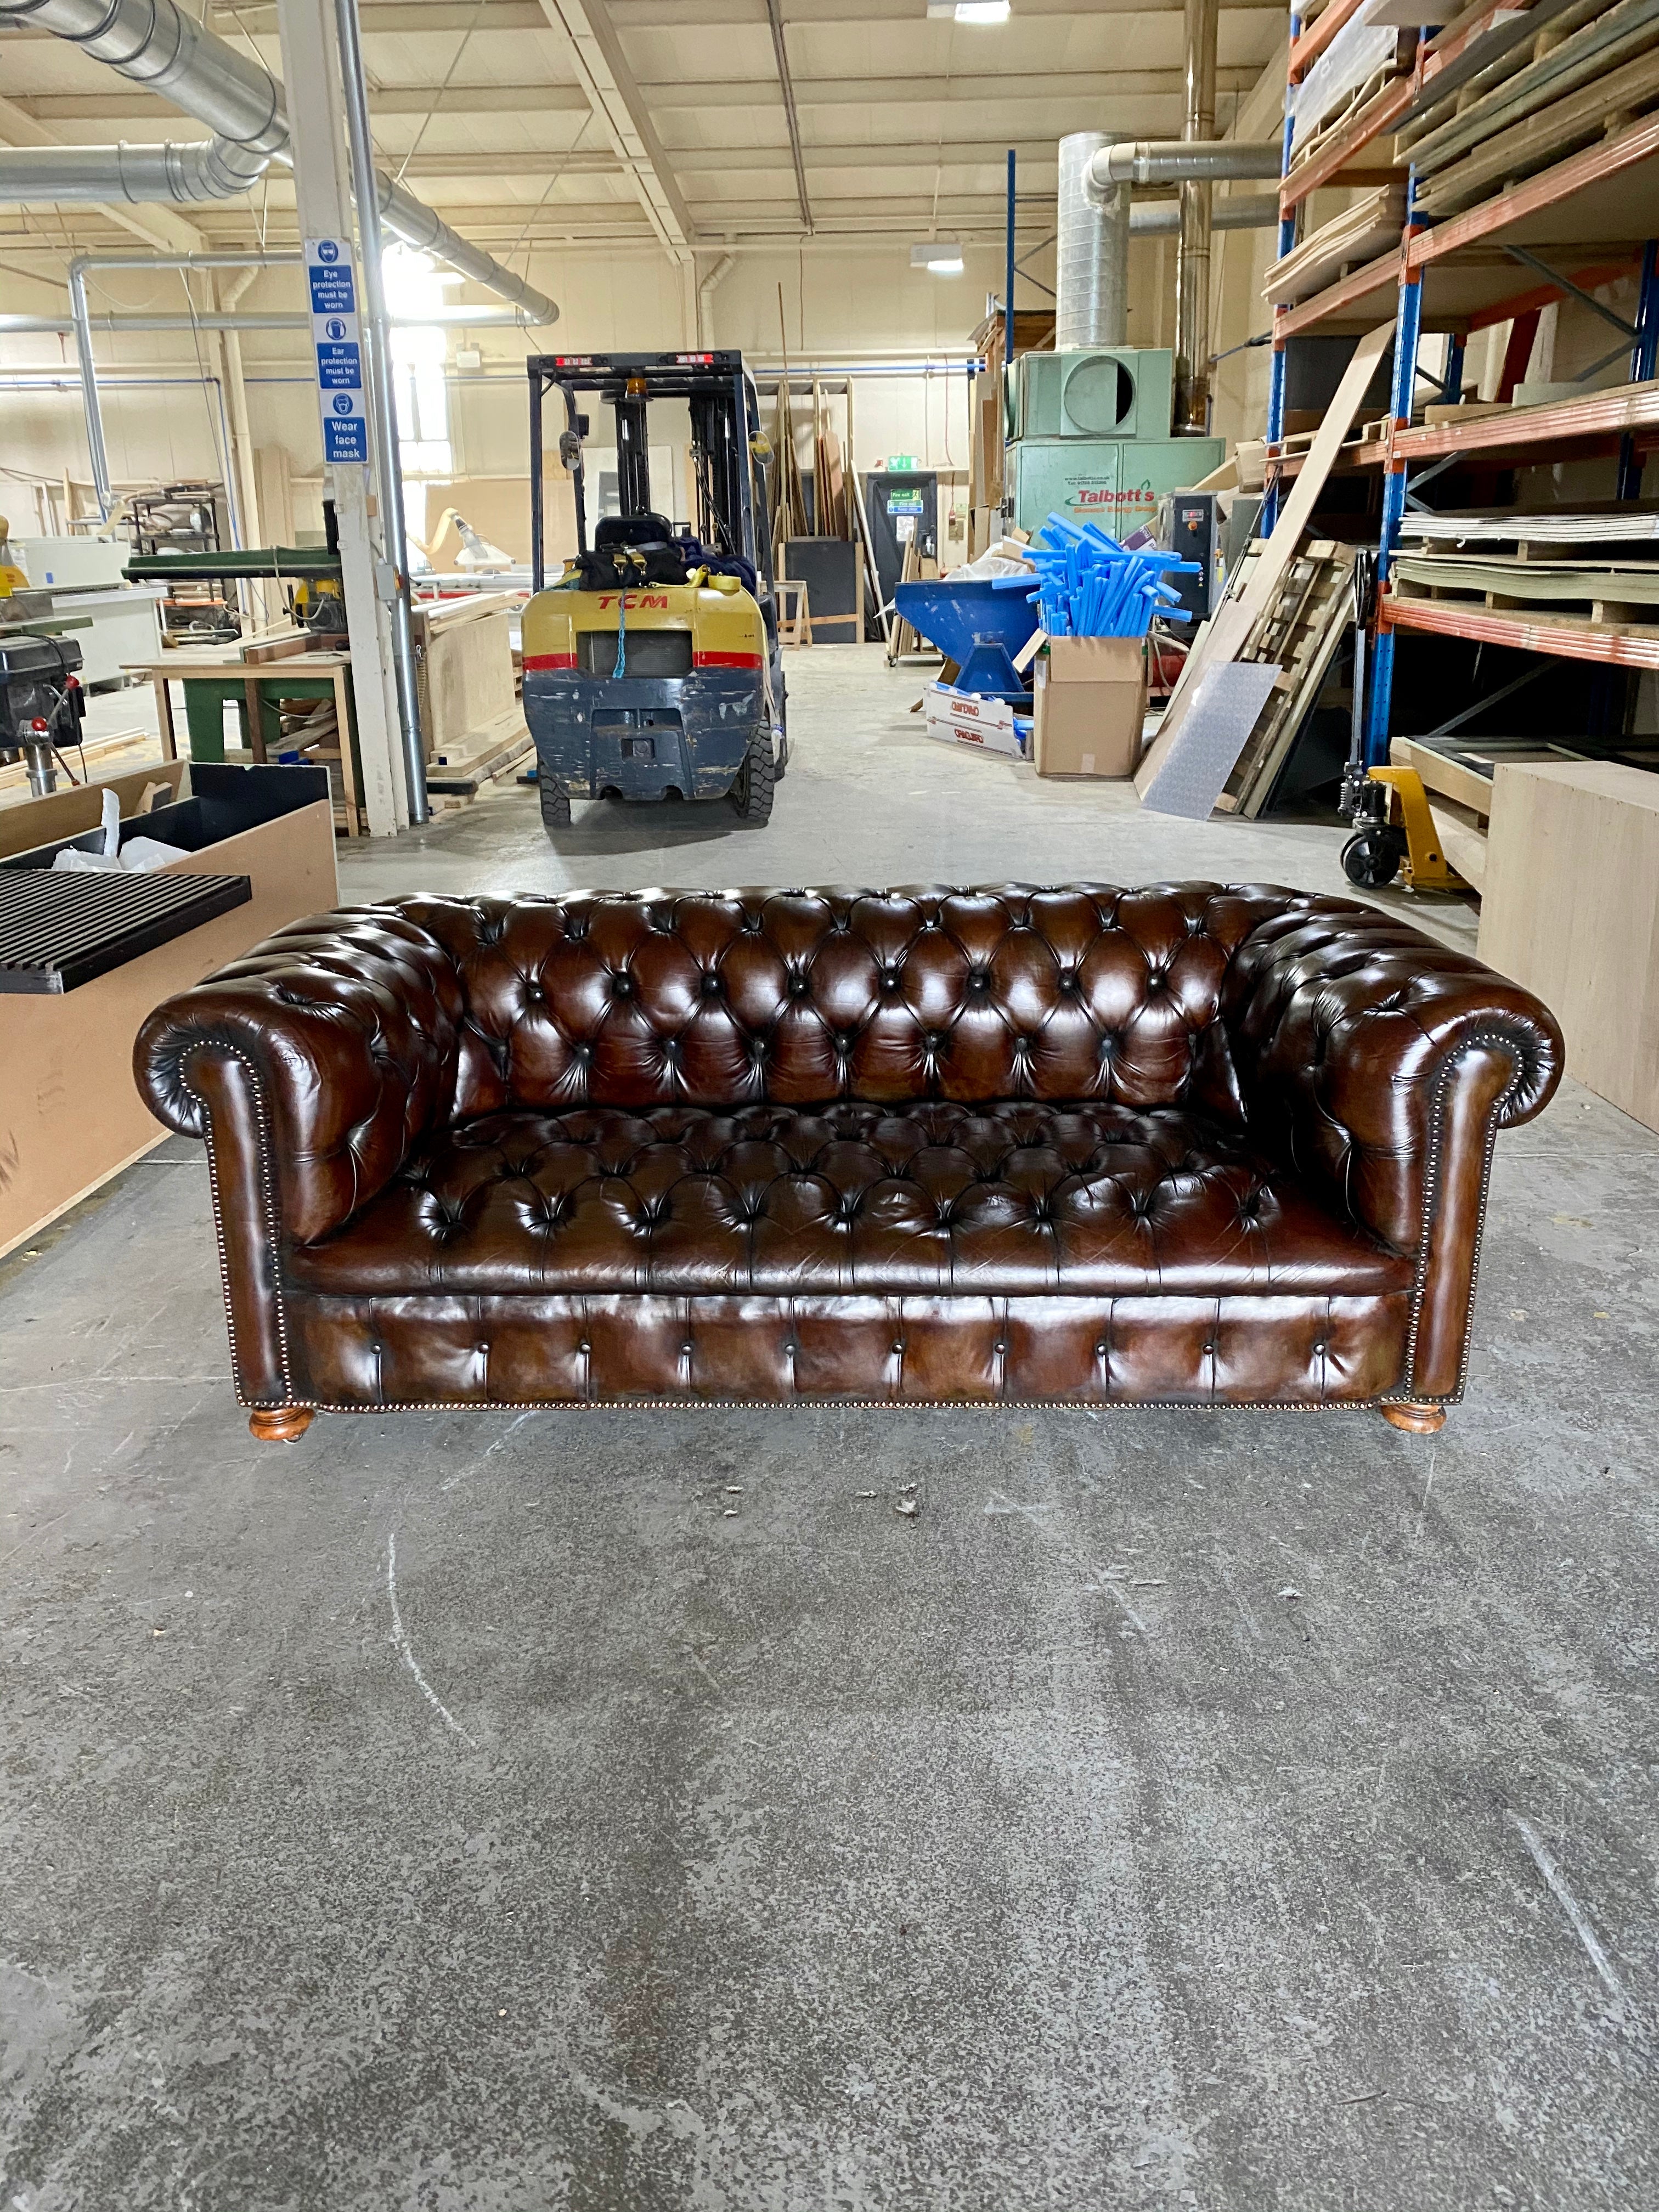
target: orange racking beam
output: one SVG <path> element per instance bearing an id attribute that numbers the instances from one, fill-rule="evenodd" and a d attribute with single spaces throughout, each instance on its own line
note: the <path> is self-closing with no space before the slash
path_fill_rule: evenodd
<path id="1" fill-rule="evenodd" d="M 1583 191 L 1659 156 L 1659 115 L 1647 118 L 1620 136 L 1595 145 L 1468 210 L 1415 234 L 1407 246 L 1408 266 L 1415 270 L 1490 237 Z"/>

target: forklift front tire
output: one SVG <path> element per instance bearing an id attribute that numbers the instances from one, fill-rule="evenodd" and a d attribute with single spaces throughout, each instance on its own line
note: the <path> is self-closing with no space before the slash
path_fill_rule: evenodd
<path id="1" fill-rule="evenodd" d="M 572 819 L 571 800 L 568 793 L 552 775 L 544 770 L 538 776 L 538 786 L 543 825 L 550 836 L 556 830 L 569 828 Z"/>
<path id="2" fill-rule="evenodd" d="M 1362 888 L 1380 888 L 1390 883 L 1398 873 L 1402 855 L 1401 835 L 1389 826 L 1366 827 L 1350 838 L 1343 848 L 1341 858 L 1345 875 L 1351 883 Z"/>
<path id="3" fill-rule="evenodd" d="M 773 805 L 775 774 L 772 733 L 769 726 L 763 726 L 751 733 L 741 767 L 728 794 L 732 806 L 741 818 L 761 825 L 769 820 Z"/>

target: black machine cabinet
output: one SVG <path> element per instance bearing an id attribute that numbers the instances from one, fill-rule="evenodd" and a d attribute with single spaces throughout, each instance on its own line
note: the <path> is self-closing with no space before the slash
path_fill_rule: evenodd
<path id="1" fill-rule="evenodd" d="M 1192 623 L 1182 626 L 1182 635 L 1190 638 L 1197 623 L 1208 618 L 1213 605 L 1218 522 L 1217 495 L 1212 492 L 1178 491 L 1167 495 L 1161 503 L 1157 526 L 1157 543 L 1184 561 L 1200 563 L 1200 574 L 1173 573 L 1167 580 L 1180 593 L 1180 605 L 1193 617 Z"/>
<path id="2" fill-rule="evenodd" d="M 933 471 L 876 471 L 865 478 L 866 510 L 884 606 L 890 604 L 896 586 L 901 580 L 907 544 L 914 542 L 920 556 L 936 558 L 938 550 L 938 477 Z"/>

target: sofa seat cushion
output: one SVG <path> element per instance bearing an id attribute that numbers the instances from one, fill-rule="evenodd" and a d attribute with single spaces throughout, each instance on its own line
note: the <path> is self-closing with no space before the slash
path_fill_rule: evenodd
<path id="1" fill-rule="evenodd" d="M 1266 1293 L 1378 1294 L 1411 1287 L 1412 1264 L 1321 1207 L 1287 1175 L 1251 1152 L 1242 1131 L 1182 1109 L 1012 1102 L 974 1108 L 934 1102 L 892 1106 L 842 1103 L 805 1110 L 763 1105 L 724 1113 L 689 1108 L 493 1113 L 447 1128 L 413 1157 L 389 1187 L 327 1241 L 289 1249 L 285 1269 L 294 1287 L 340 1295 L 495 1294 L 556 1291 L 674 1295 L 954 1292 L 1001 1296 Z"/>

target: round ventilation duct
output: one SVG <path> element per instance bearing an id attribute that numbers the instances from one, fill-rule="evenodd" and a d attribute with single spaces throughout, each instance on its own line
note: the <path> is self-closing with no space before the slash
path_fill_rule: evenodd
<path id="1" fill-rule="evenodd" d="M 1059 142 L 1055 350 L 1121 346 L 1127 342 L 1129 189 L 1121 185 L 1097 204 L 1089 198 L 1085 182 L 1093 155 L 1115 143 L 1111 134 L 1093 131 L 1073 133 Z"/>

